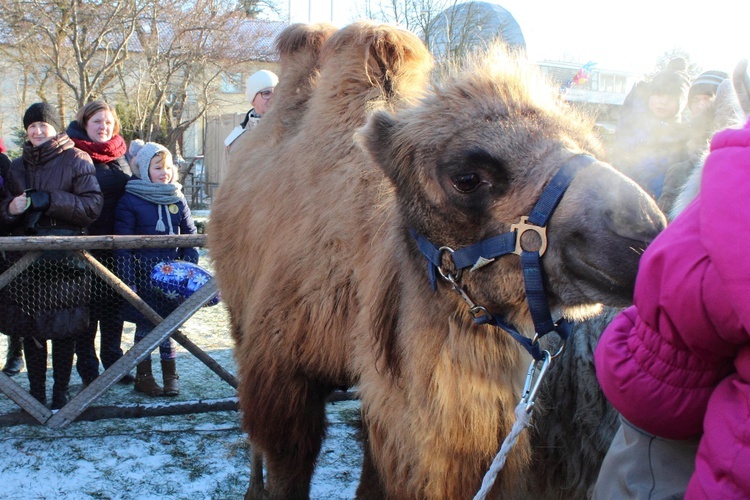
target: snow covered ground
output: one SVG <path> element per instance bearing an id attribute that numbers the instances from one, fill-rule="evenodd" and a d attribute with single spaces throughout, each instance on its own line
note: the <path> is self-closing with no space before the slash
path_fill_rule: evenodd
<path id="1" fill-rule="evenodd" d="M 250 472 L 248 448 L 236 412 L 216 412 L 197 415 L 108 420 L 75 423 L 62 430 L 53 430 L 38 426 L 19 426 L 0 429 L 0 489 L 3 498 L 56 499 L 219 499 L 242 498 L 246 490 Z M 349 499 L 355 496 L 361 462 L 361 450 L 354 438 L 355 429 L 352 424 L 359 410 L 358 401 L 329 403 L 329 435 L 324 444 L 312 485 L 312 499 Z"/>
<path id="2" fill-rule="evenodd" d="M 36 425 L 0 427 L 0 497 L 39 499 L 217 499 L 242 498 L 246 490 L 250 473 L 248 447 L 240 425 L 240 414 L 233 410 L 189 415 L 77 422 L 58 430 Z M 361 464 L 361 448 L 355 437 L 360 402 L 347 401 L 328 404 L 329 434 L 323 445 L 310 496 L 317 499 L 345 499 L 354 498 Z M 179 346 L 177 363 L 182 393 L 176 398 L 151 398 L 134 392 L 131 386 L 115 385 L 94 404 L 103 406 L 179 401 L 184 402 L 235 397 L 235 390 L 184 349 Z M 226 311 L 222 305 L 202 309 L 185 324 L 181 331 L 231 373 L 236 373 Z M 0 416 L 18 411 L 20 407 L 0 392 Z M 133 337 L 132 325 L 126 324 L 122 349 L 130 349 Z M 25 371 L 13 379 L 25 388 L 29 388 Z M 4 362 L 6 351 L 5 338 L 0 338 L 0 355 Z M 160 377 L 158 355 L 153 354 L 155 376 Z M 73 392 L 80 380 L 74 370 L 71 382 Z M 51 362 L 48 371 L 48 395 L 52 386 Z"/>

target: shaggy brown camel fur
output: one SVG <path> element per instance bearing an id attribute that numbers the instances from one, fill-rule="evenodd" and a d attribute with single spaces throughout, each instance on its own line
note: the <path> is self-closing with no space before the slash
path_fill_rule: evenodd
<path id="1" fill-rule="evenodd" d="M 464 300 L 442 279 L 432 291 L 425 261 L 410 233 L 411 228 L 437 244 L 459 249 L 506 231 L 530 210 L 554 174 L 576 154 L 595 155 L 600 149 L 590 122 L 569 109 L 531 68 L 498 49 L 470 61 L 441 82 L 429 85 L 431 58 L 416 36 L 389 26 L 361 22 L 334 32 L 327 26 L 291 26 L 278 39 L 281 68 L 276 104 L 252 133 L 241 136 L 230 158 L 230 169 L 217 194 L 208 228 L 209 246 L 233 327 L 244 430 L 267 460 L 266 492 L 250 487 L 247 497 L 305 498 L 325 431 L 325 398 L 335 387 L 356 385 L 362 405 L 365 456 L 358 496 L 372 498 L 465 498 L 474 494 L 512 422 L 530 357 L 500 327 L 476 326 Z M 621 307 L 630 301 L 640 252 L 665 225 L 663 215 L 640 188 L 606 164 L 594 160 L 580 168 L 547 226 L 548 247 L 542 259 L 547 297 L 555 317 L 582 318 L 598 310 L 600 302 Z M 459 286 L 492 314 L 501 314 L 526 335 L 534 334 L 518 257 L 511 254 L 464 275 Z M 521 437 L 491 493 L 493 497 L 517 498 L 527 490 L 532 452 L 527 434 Z M 539 245 L 536 234 L 523 233 L 524 248 Z"/>

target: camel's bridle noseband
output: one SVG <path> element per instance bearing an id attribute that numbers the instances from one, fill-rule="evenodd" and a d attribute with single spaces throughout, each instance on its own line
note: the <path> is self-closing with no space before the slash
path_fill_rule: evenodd
<path id="1" fill-rule="evenodd" d="M 542 352 L 538 339 L 554 331 L 562 340 L 561 348 L 553 357 L 561 353 L 573 325 L 565 319 L 553 322 L 543 282 L 544 278 L 541 260 L 547 246 L 546 225 L 579 169 L 595 161 L 593 157 L 586 155 L 576 155 L 569 159 L 559 170 L 544 190 L 528 216 L 523 216 L 518 223 L 512 225 L 510 231 L 487 239 L 475 244 L 455 250 L 445 246 L 436 246 L 425 237 L 412 229 L 412 235 L 428 262 L 430 281 L 433 289 L 437 290 L 437 274 L 450 283 L 453 289 L 467 304 L 476 324 L 492 324 L 503 329 L 520 342 L 536 361 L 543 361 L 550 353 Z M 492 262 L 497 258 L 509 254 L 520 255 L 526 295 L 536 333 L 533 339 L 526 337 L 499 315 L 490 314 L 485 308 L 474 303 L 461 285 L 461 274 L 466 267 L 474 271 Z M 535 231 L 541 238 L 541 247 L 534 251 L 526 251 L 521 244 L 521 235 L 527 231 Z M 442 258 L 444 253 L 448 253 L 455 269 L 453 273 L 444 269 Z"/>

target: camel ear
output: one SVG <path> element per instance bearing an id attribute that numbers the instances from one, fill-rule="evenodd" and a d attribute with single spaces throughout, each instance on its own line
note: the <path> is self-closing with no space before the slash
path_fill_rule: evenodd
<path id="1" fill-rule="evenodd" d="M 397 179 L 400 171 L 398 159 L 403 158 L 403 154 L 396 150 L 395 142 L 395 135 L 398 128 L 398 123 L 394 115 L 386 111 L 377 111 L 370 116 L 365 126 L 359 129 L 356 135 L 356 140 L 361 147 L 394 183 L 398 185 Z"/>

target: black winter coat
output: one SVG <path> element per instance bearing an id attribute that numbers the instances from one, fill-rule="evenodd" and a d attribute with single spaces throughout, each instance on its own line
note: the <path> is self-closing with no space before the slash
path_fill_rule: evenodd
<path id="1" fill-rule="evenodd" d="M 39 222 L 39 227 L 64 227 L 83 231 L 98 218 L 102 208 L 103 198 L 90 157 L 84 152 L 75 148 L 72 141 L 65 133 L 61 133 L 43 144 L 36 147 L 27 141 L 24 145 L 22 157 L 12 161 L 6 185 L 9 195 L 0 206 L 0 216 L 6 222 L 13 223 L 28 217 L 28 211 L 20 215 L 12 215 L 7 211 L 11 199 L 23 193 L 25 189 L 33 188 L 39 191 L 47 191 L 50 195 L 50 206 Z M 24 228 L 15 229 L 14 234 L 21 235 L 25 234 Z"/>
<path id="2" fill-rule="evenodd" d="M 14 236 L 28 234 L 32 212 L 27 211 L 19 215 L 11 215 L 8 210 L 10 201 L 30 187 L 50 194 L 50 206 L 32 228 L 41 236 L 83 234 L 87 226 L 97 219 L 102 208 L 103 199 L 91 160 L 87 154 L 75 148 L 67 135 L 63 133 L 36 147 L 29 142 L 25 142 L 22 157 L 13 161 L 6 182 L 7 193 L 0 206 L 0 217 L 4 223 L 19 224 L 13 231 Z M 87 328 L 89 319 L 90 274 L 85 267 L 67 252 L 47 252 L 6 287 L 10 305 L 0 312 L 0 330 L 10 334 L 27 336 L 32 335 L 40 339 L 64 338 L 78 335 Z"/>
<path id="3" fill-rule="evenodd" d="M 115 216 L 115 209 L 120 199 L 125 192 L 125 187 L 130 177 L 129 172 L 130 170 L 125 157 L 122 157 L 107 163 L 99 163 L 95 164 L 96 172 L 96 177 L 101 189 L 104 198 L 103 207 L 100 216 L 89 226 L 88 233 L 92 235 L 109 235 L 114 234 Z"/>

